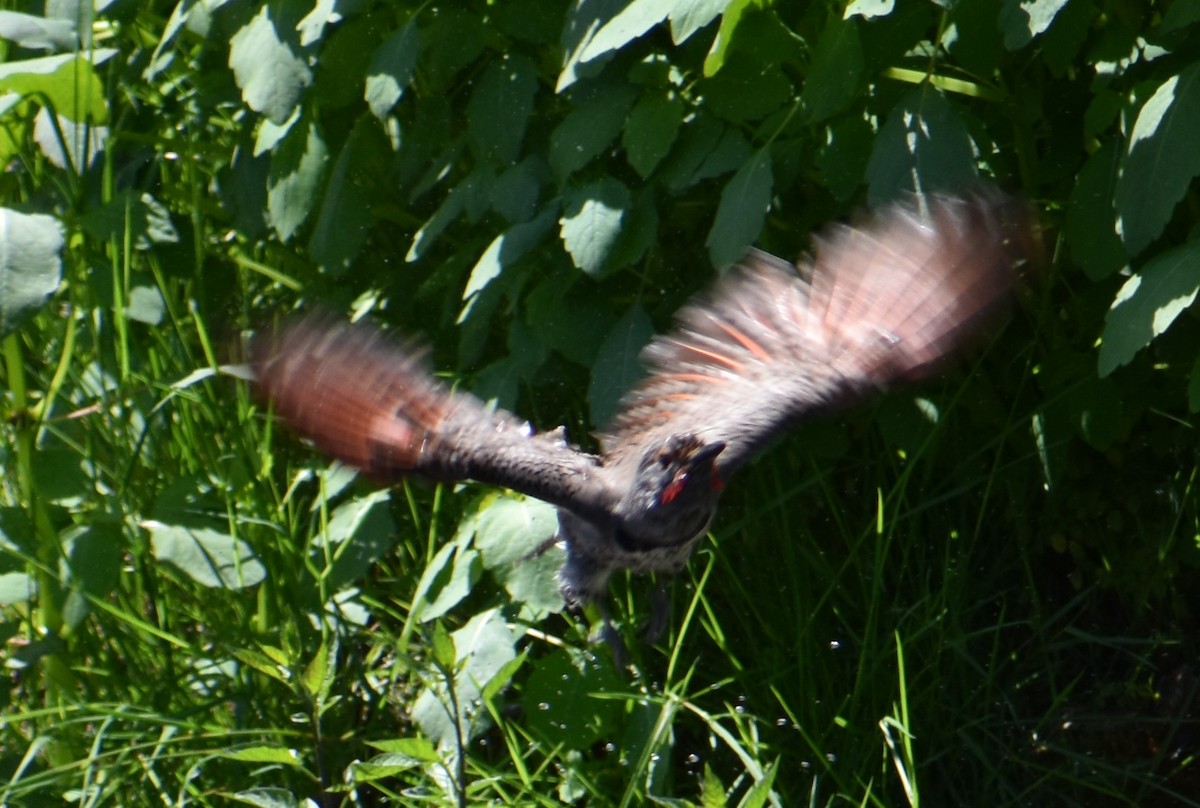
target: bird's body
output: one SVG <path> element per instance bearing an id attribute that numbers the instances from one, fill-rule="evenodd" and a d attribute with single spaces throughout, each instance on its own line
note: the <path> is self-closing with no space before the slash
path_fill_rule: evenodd
<path id="1" fill-rule="evenodd" d="M 442 480 L 468 479 L 505 486 L 557 505 L 567 558 L 559 579 L 568 602 L 602 599 L 614 569 L 673 574 L 681 569 L 711 522 L 725 480 L 781 433 L 809 415 L 843 405 L 892 382 L 925 376 L 970 337 L 1008 294 L 1017 262 L 1031 252 L 1031 232 L 1023 207 L 995 191 L 967 195 L 914 197 L 854 226 L 838 226 L 818 242 L 814 260 L 798 267 L 756 250 L 703 297 L 683 308 L 675 332 L 655 339 L 643 353 L 650 374 L 625 397 L 615 421 L 601 435 L 602 453 L 594 456 L 568 443 L 561 429 L 536 434 L 525 421 L 437 383 L 425 370 L 421 351 L 389 342 L 373 329 L 309 317 L 256 344 L 252 357 L 258 385 L 286 421 L 326 452 L 378 479 L 414 474 Z"/>

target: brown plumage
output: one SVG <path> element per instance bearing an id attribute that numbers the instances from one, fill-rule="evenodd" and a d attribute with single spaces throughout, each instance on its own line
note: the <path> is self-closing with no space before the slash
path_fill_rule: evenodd
<path id="1" fill-rule="evenodd" d="M 711 521 L 725 480 L 781 432 L 814 413 L 845 405 L 883 386 L 928 375 L 972 337 L 1005 300 L 1021 261 L 1032 257 L 1035 241 L 1025 206 L 991 189 L 959 196 L 935 195 L 907 198 L 851 225 L 836 226 L 817 242 L 814 259 L 796 266 L 756 250 L 709 291 L 681 311 L 676 330 L 651 342 L 643 354 L 650 374 L 624 398 L 615 421 L 601 435 L 602 453 L 595 457 L 567 443 L 561 429 L 539 434 L 507 411 L 491 410 L 470 394 L 452 392 L 427 373 L 420 350 L 390 342 L 369 326 L 336 324 L 325 318 L 306 318 L 255 344 L 251 356 L 260 392 L 275 402 L 275 412 L 324 451 L 380 480 L 411 473 L 444 480 L 470 479 L 508 487 L 558 505 L 567 560 L 559 579 L 568 601 L 601 598 L 613 569 L 673 573 L 681 568 Z"/>

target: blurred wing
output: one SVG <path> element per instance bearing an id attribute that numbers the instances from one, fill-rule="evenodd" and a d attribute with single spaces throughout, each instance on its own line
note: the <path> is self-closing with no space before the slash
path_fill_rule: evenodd
<path id="1" fill-rule="evenodd" d="M 395 344 L 371 326 L 338 324 L 325 317 L 310 316 L 252 344 L 251 361 L 259 393 L 274 402 L 276 413 L 321 450 L 375 478 L 384 480 L 414 473 L 441 480 L 475 480 L 504 486 L 586 514 L 606 510 L 611 496 L 601 480 L 596 479 L 596 459 L 567 445 L 560 432 L 534 434 L 529 425 L 505 411 L 490 409 L 472 395 L 450 391 L 427 373 L 422 350 Z"/>
<path id="2" fill-rule="evenodd" d="M 655 339 L 642 355 L 651 372 L 625 399 L 620 413 L 604 437 L 606 463 L 671 434 L 694 433 L 706 442 L 726 442 L 717 464 L 721 473 L 730 475 L 782 430 L 811 412 L 839 405 L 892 381 L 925 377 L 982 327 L 1008 295 L 1020 259 L 1032 253 L 1035 240 L 1024 205 L 989 189 L 963 197 L 936 195 L 912 198 L 889 207 L 855 226 L 838 226 L 817 242 L 815 259 L 798 267 L 755 250 L 704 298 L 682 309 L 675 332 Z"/>

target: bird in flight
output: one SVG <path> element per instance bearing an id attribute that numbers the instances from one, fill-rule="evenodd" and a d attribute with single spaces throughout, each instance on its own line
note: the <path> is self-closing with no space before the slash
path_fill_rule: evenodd
<path id="1" fill-rule="evenodd" d="M 569 443 L 562 428 L 538 433 L 525 420 L 462 392 L 454 392 L 428 374 L 421 348 L 392 341 L 369 324 L 343 325 L 321 315 L 302 318 L 251 345 L 251 362 L 258 389 L 283 420 L 325 452 L 381 481 L 414 474 L 441 481 L 470 480 L 506 487 L 556 505 L 566 558 L 558 578 L 567 603 L 603 602 L 609 577 L 615 570 L 672 574 L 680 571 L 712 521 L 725 482 L 780 434 L 806 418 L 847 405 L 896 382 L 918 379 L 931 374 L 983 328 L 1007 297 L 1022 261 L 1033 257 L 1034 235 L 1026 205 L 990 187 L 964 193 L 911 196 L 848 225 L 836 225 L 816 240 L 814 254 L 797 265 L 756 250 L 680 311 L 674 331 L 656 338 L 642 352 L 648 375 L 623 397 L 614 421 L 599 434 L 600 454 L 591 454 Z"/>

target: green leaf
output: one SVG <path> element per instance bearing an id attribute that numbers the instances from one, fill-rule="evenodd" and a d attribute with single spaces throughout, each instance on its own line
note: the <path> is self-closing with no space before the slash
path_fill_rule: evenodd
<path id="1" fill-rule="evenodd" d="M 309 216 L 313 208 L 328 159 L 327 147 L 314 121 L 305 119 L 301 125 L 294 127 L 277 150 L 272 154 L 268 183 L 268 197 L 267 201 L 269 221 L 282 242 L 287 243 Z"/>
<path id="2" fill-rule="evenodd" d="M 460 324 L 469 317 L 475 300 L 501 273 L 504 268 L 516 262 L 543 239 L 555 220 L 557 210 L 555 206 L 549 206 L 531 221 L 512 226 L 492 242 L 477 261 L 470 274 L 462 296 L 466 303 L 459 317 Z"/>
<path id="3" fill-rule="evenodd" d="M 49 108 L 41 108 L 35 117 L 33 138 L 44 155 L 56 167 L 78 173 L 92 167 L 106 146 L 108 138 L 108 127 L 73 122 L 63 116 L 54 114 Z"/>
<path id="4" fill-rule="evenodd" d="M 0 37 L 26 49 L 56 51 L 71 50 L 77 45 L 75 26 L 70 20 L 43 17 L 11 11 L 0 11 Z"/>
<path id="5" fill-rule="evenodd" d="M 1157 256 L 1123 285 L 1105 319 L 1098 361 L 1098 373 L 1102 377 L 1130 361 L 1136 353 L 1164 332 L 1184 310 L 1194 302 L 1200 287 L 1200 240 L 1194 240 Z"/>
<path id="6" fill-rule="evenodd" d="M 843 117 L 831 123 L 826 130 L 825 138 L 816 155 L 816 165 L 824 185 L 837 199 L 845 201 L 851 198 L 863 180 L 874 143 L 875 133 L 866 117 L 857 115 Z"/>
<path id="7" fill-rule="evenodd" d="M 630 42 L 640 37 L 666 18 L 671 9 L 669 3 L 658 0 L 632 0 L 618 13 L 604 24 L 591 38 L 578 57 L 579 63 L 587 63 L 611 51 L 619 50 Z"/>
<path id="8" fill-rule="evenodd" d="M 91 611 L 88 596 L 99 599 L 107 597 L 118 585 L 124 560 L 125 547 L 119 527 L 115 523 L 98 522 L 92 525 L 71 527 L 64 532 L 62 545 L 65 570 L 64 580 L 69 582 L 71 590 L 63 605 L 64 623 L 69 626 L 78 626 Z"/>
<path id="9" fill-rule="evenodd" d="M 211 588 L 240 589 L 260 583 L 266 576 L 266 570 L 248 544 L 230 535 L 208 528 L 166 524 L 156 521 L 148 521 L 142 524 L 150 533 L 153 553 L 156 560 L 170 564 L 199 584 Z"/>
<path id="10" fill-rule="evenodd" d="M 1093 154 L 1079 171 L 1066 210 L 1066 241 L 1075 262 L 1079 264 L 1090 279 L 1096 281 L 1111 275 L 1127 265 L 1129 259 L 1116 228 L 1116 213 L 1113 202 L 1120 161 L 1120 144 L 1114 139 L 1105 143 Z"/>
<path id="11" fill-rule="evenodd" d="M 62 266 L 61 255 L 64 244 L 64 232 L 61 223 L 54 217 L 42 214 L 27 214 L 0 207 L 0 337 L 11 333 L 43 306 L 60 285 Z"/>
<path id="12" fill-rule="evenodd" d="M 710 259 L 715 267 L 722 269 L 742 258 L 761 230 L 766 213 L 770 205 L 773 186 L 773 174 L 770 155 L 768 149 L 761 149 L 743 165 L 723 189 L 715 219 L 706 241 Z"/>
<path id="13" fill-rule="evenodd" d="M 595 654 L 565 647 L 540 659 L 523 686 L 522 703 L 529 731 L 550 748 L 586 749 L 602 738 L 616 734 L 623 703 L 615 699 L 596 698 L 595 694 L 610 692 L 622 686 L 612 666 L 599 662 Z"/>
<path id="14" fill-rule="evenodd" d="M 847 19 L 854 16 L 858 16 L 869 20 L 890 15 L 894 11 L 895 0 L 851 0 L 844 12 L 843 16 Z"/>
<path id="15" fill-rule="evenodd" d="M 102 241 L 123 240 L 128 237 L 136 250 L 146 251 L 160 244 L 178 243 L 179 236 L 166 207 L 148 193 L 129 190 L 123 190 L 116 193 L 108 202 L 90 209 L 80 218 L 80 224 L 90 236 Z"/>
<path id="16" fill-rule="evenodd" d="M 971 183 L 976 177 L 974 144 L 966 127 L 955 109 L 940 91 L 925 84 L 908 91 L 892 109 L 877 138 L 867 169 L 870 205 L 878 206 L 909 192 L 925 193 L 936 190 L 960 188 Z"/>
<path id="17" fill-rule="evenodd" d="M 760 120 L 777 111 L 792 101 L 795 94 L 793 84 L 777 62 L 763 63 L 742 57 L 731 60 L 717 75 L 699 81 L 697 87 L 710 112 L 736 124 Z"/>
<path id="18" fill-rule="evenodd" d="M 684 102 L 673 94 L 666 91 L 657 92 L 651 91 L 643 95 L 631 111 L 622 136 L 622 143 L 631 166 L 643 177 L 648 177 L 669 151 L 677 136 L 685 110 Z"/>
<path id="19" fill-rule="evenodd" d="M 672 8 L 668 11 L 672 40 L 677 45 L 682 44 L 697 31 L 706 26 L 725 11 L 735 0 L 676 0 Z"/>
<path id="20" fill-rule="evenodd" d="M 301 767 L 300 754 L 294 749 L 278 746 L 261 744 L 228 751 L 218 751 L 218 756 L 226 759 L 244 762 L 279 764 L 295 767 Z"/>
<path id="21" fill-rule="evenodd" d="M 301 804 L 299 799 L 291 792 L 283 788 L 259 787 L 236 792 L 232 796 L 236 801 L 259 808 L 298 808 Z"/>
<path id="22" fill-rule="evenodd" d="M 764 7 L 764 0 L 731 0 L 723 10 L 721 23 L 703 65 L 703 76 L 712 77 L 722 70 L 730 53 L 730 47 L 738 27 L 747 11 Z"/>
<path id="23" fill-rule="evenodd" d="M 588 392 L 588 402 L 593 424 L 608 424 L 616 411 L 619 400 L 645 372 L 639 360 L 640 352 L 654 334 L 653 322 L 640 303 L 634 303 L 617 322 L 605 338 L 599 349 L 592 371 Z"/>
<path id="24" fill-rule="evenodd" d="M 386 39 L 375 52 L 365 79 L 365 99 L 373 115 L 383 121 L 398 102 L 411 81 L 420 49 L 419 32 L 414 22 L 410 22 Z"/>
<path id="25" fill-rule="evenodd" d="M 104 82 L 94 68 L 117 53 L 116 49 L 97 49 L 90 60 L 70 54 L 12 61 L 0 65 L 0 94 L 13 93 L 23 97 L 38 96 L 38 104 L 44 104 L 56 115 L 77 123 L 105 124 L 108 112 Z"/>
<path id="26" fill-rule="evenodd" d="M 1200 173 L 1200 153 L 1195 138 L 1200 130 L 1200 64 L 1194 64 L 1162 83 L 1140 110 L 1129 137 L 1129 145 L 1117 184 L 1116 205 L 1118 213 L 1118 226 L 1129 254 L 1135 256 L 1161 233 L 1194 177 Z"/>
<path id="27" fill-rule="evenodd" d="M 396 527 L 389 508 L 390 491 L 383 489 L 341 504 L 331 513 L 327 531 L 314 537 L 313 552 L 318 569 L 324 566 L 321 562 L 325 552 L 319 543 L 328 542 L 333 551 L 332 563 L 325 572 L 327 592 L 332 595 L 361 579 L 376 561 L 391 549 L 397 540 Z"/>
<path id="28" fill-rule="evenodd" d="M 565 196 L 565 210 L 559 221 L 561 238 L 575 265 L 587 274 L 595 277 L 601 275 L 607 266 L 610 255 L 621 234 L 623 222 L 632 202 L 628 189 L 615 179 L 605 178 L 579 188 L 570 189 Z"/>
<path id="29" fill-rule="evenodd" d="M 518 54 L 507 54 L 503 58 L 492 61 L 477 80 L 466 110 L 468 141 L 472 152 L 479 161 L 506 165 L 516 162 L 533 107 L 534 95 L 537 89 L 537 73 L 534 64 L 525 56 Z"/>
<path id="30" fill-rule="evenodd" d="M 310 254 L 320 267 L 336 275 L 348 268 L 357 256 L 370 231 L 373 220 L 366 196 L 354 181 L 369 170 L 368 141 L 372 134 L 369 128 L 368 119 L 364 118 L 358 122 L 347 139 L 333 167 L 321 198 L 321 205 L 309 244 Z"/>
<path id="31" fill-rule="evenodd" d="M 637 97 L 636 89 L 624 84 L 603 85 L 597 90 L 573 93 L 574 107 L 551 133 L 548 159 L 552 170 L 557 177 L 565 179 L 584 166 L 608 147 L 624 127 L 629 109 Z"/>
<path id="32" fill-rule="evenodd" d="M 820 122 L 840 112 L 859 99 L 859 91 L 864 69 L 864 59 L 856 22 L 833 17 L 817 42 L 804 84 L 802 100 L 810 122 Z"/>
<path id="33" fill-rule="evenodd" d="M 469 535 L 460 535 L 456 540 L 443 546 L 430 561 L 423 572 L 413 596 L 412 619 L 427 622 L 442 616 L 467 596 L 478 580 L 481 572 L 481 564 L 479 553 L 469 546 Z"/>
<path id="34" fill-rule="evenodd" d="M 338 646 L 336 638 L 322 641 L 314 657 L 306 667 L 299 681 L 305 692 L 317 704 L 318 708 L 325 702 L 338 672 Z"/>
<path id="35" fill-rule="evenodd" d="M 506 568 L 523 561 L 557 532 L 557 509 L 550 504 L 531 498 L 498 496 L 479 512 L 474 526 L 476 546 L 482 555 L 484 566 L 492 570 Z"/>
<path id="36" fill-rule="evenodd" d="M 0 574 L 0 606 L 8 606 L 30 602 L 37 592 L 37 582 L 24 572 L 6 572 Z"/>
<path id="37" fill-rule="evenodd" d="M 152 326 L 161 324 L 165 309 L 165 302 L 158 288 L 143 285 L 139 285 L 131 289 L 125 312 L 126 317 L 130 320 Z"/>
<path id="38" fill-rule="evenodd" d="M 454 699 L 450 698 L 444 680 L 433 684 L 419 694 L 413 705 L 411 713 L 413 719 L 427 736 L 440 746 L 454 743 L 457 736 L 455 729 L 456 722 L 468 738 L 474 737 L 487 724 L 488 714 L 480 702 L 482 690 L 502 670 L 511 670 L 509 663 L 517 657 L 516 646 L 517 632 L 509 627 L 499 610 L 491 609 L 476 615 L 462 628 L 452 634 L 452 647 L 456 656 L 447 664 L 443 653 L 438 651 L 442 671 L 454 671 Z M 437 642 L 439 648 L 445 643 Z"/>
<path id="39" fill-rule="evenodd" d="M 304 90 L 312 83 L 313 76 L 305 60 L 296 52 L 298 45 L 281 35 L 271 15 L 276 5 L 264 4 L 254 18 L 235 33 L 230 41 L 229 64 L 246 105 L 278 124 L 287 120 L 297 108 Z"/>
<path id="40" fill-rule="evenodd" d="M 1003 5 L 1000 16 L 1000 27 L 1004 34 L 1004 44 L 1011 52 L 1020 49 L 1049 28 L 1055 17 L 1067 4 L 1070 0 L 1010 0 Z"/>
<path id="41" fill-rule="evenodd" d="M 536 212 L 541 188 L 550 176 L 545 160 L 540 155 L 529 155 L 519 163 L 503 172 L 495 181 L 491 189 L 491 208 L 512 223 L 528 221 Z"/>

